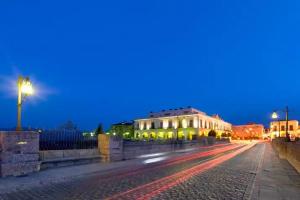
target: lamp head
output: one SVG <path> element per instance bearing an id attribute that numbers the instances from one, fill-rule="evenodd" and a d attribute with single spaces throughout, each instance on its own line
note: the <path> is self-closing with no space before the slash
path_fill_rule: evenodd
<path id="1" fill-rule="evenodd" d="M 278 119 L 279 117 L 277 113 L 275 112 L 273 112 L 272 115 L 272 119 Z"/>
<path id="2" fill-rule="evenodd" d="M 24 95 L 29 96 L 29 95 L 33 95 L 34 91 L 31 81 L 30 82 L 29 78 L 25 78 L 25 80 L 24 78 L 21 84 L 21 91 Z"/>

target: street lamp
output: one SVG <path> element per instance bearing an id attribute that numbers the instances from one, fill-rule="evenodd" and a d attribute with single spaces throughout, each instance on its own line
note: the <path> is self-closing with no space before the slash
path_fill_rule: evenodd
<path id="1" fill-rule="evenodd" d="M 21 107 L 23 102 L 27 96 L 33 95 L 34 91 L 32 84 L 29 78 L 30 77 L 23 78 L 25 77 L 20 76 L 19 75 L 17 84 L 18 86 L 18 97 L 17 108 L 18 112 L 17 117 L 17 126 L 16 130 L 19 131 L 21 131 L 22 130 L 21 125 Z"/>
<path id="2" fill-rule="evenodd" d="M 274 111 L 272 114 L 272 119 L 277 120 L 278 120 L 278 128 L 279 136 L 280 138 L 280 133 L 281 129 L 280 124 L 279 114 L 278 116 L 277 112 Z"/>

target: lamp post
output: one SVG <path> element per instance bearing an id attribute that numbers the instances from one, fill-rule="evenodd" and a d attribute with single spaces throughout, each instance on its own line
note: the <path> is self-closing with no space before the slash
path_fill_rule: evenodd
<path id="1" fill-rule="evenodd" d="M 288 106 L 284 109 L 286 110 L 281 111 L 285 113 L 285 116 L 286 120 L 285 118 L 286 124 L 285 130 L 286 134 L 286 139 L 289 141 L 290 138 L 289 137 L 288 129 L 289 129 L 288 125 L 289 117 L 289 110 Z M 279 137 L 280 135 L 280 129 L 281 129 L 280 125 L 280 121 L 279 116 L 275 110 L 272 115 L 272 119 L 278 119 L 279 125 Z"/>
<path id="2" fill-rule="evenodd" d="M 21 110 L 22 104 L 26 97 L 32 95 L 34 91 L 31 83 L 29 77 L 23 78 L 25 77 L 20 76 L 19 75 L 17 84 L 18 88 L 18 93 L 17 110 L 17 126 L 16 130 L 19 131 L 21 131 L 22 130 L 21 125 Z"/>
<path id="3" fill-rule="evenodd" d="M 279 114 L 278 116 L 277 112 L 274 111 L 272 115 L 272 119 L 277 120 L 278 120 L 278 124 L 279 138 L 280 136 L 280 129 L 281 131 L 280 123 Z"/>

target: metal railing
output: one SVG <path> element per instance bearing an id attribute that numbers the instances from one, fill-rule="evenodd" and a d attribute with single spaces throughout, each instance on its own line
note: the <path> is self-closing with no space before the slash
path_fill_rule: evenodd
<path id="1" fill-rule="evenodd" d="M 78 149 L 88 149 L 97 148 L 98 146 L 98 140 L 96 136 L 91 137 L 91 136 L 86 137 L 82 135 L 82 131 L 70 131 L 53 130 L 49 131 L 45 131 L 40 134 L 39 146 L 40 150 L 57 150 Z"/>

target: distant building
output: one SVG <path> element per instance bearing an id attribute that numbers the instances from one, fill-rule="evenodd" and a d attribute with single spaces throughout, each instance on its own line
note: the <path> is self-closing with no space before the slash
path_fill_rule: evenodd
<path id="1" fill-rule="evenodd" d="M 261 124 L 248 124 L 246 125 L 237 125 L 232 126 L 232 138 L 237 139 L 263 139 L 264 135 L 264 126 Z"/>
<path id="2" fill-rule="evenodd" d="M 160 139 L 183 139 L 190 140 L 194 139 L 198 136 L 207 136 L 210 130 L 214 130 L 217 134 L 218 137 L 225 133 L 226 134 L 231 133 L 231 124 L 223 120 L 217 115 L 210 116 L 203 112 L 193 108 L 188 107 L 186 108 L 182 108 L 166 110 L 162 110 L 161 112 L 151 112 L 147 118 L 142 119 L 138 119 L 134 121 L 134 134 L 135 138 Z"/>
<path id="3" fill-rule="evenodd" d="M 110 134 L 123 137 L 124 138 L 132 138 L 134 135 L 134 122 L 123 122 L 114 124 L 110 127 L 109 134 Z"/>
<path id="4" fill-rule="evenodd" d="M 270 123 L 270 134 L 272 138 L 279 137 L 286 137 L 286 121 L 284 120 L 280 120 L 282 121 L 274 121 Z M 298 120 L 289 120 L 288 123 L 288 133 L 296 137 L 300 137 L 299 122 Z"/>

